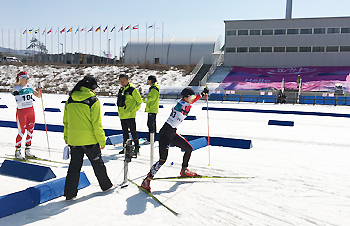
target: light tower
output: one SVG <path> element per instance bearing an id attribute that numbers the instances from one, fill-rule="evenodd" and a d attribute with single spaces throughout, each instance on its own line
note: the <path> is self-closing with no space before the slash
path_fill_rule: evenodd
<path id="1" fill-rule="evenodd" d="M 291 19 L 292 17 L 292 0 L 287 0 L 286 7 L 286 15 L 285 19 Z"/>

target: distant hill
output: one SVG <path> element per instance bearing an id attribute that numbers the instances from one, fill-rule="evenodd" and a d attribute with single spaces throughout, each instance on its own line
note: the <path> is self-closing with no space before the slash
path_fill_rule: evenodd
<path id="1" fill-rule="evenodd" d="M 24 53 L 30 53 L 29 55 L 33 54 L 33 50 L 15 50 L 7 48 L 1 47 L 0 48 L 0 52 L 5 53 L 7 55 L 12 55 L 23 56 L 27 55 Z M 35 53 L 38 53 L 38 51 L 35 51 Z M 8 53 L 10 54 L 7 54 Z"/>

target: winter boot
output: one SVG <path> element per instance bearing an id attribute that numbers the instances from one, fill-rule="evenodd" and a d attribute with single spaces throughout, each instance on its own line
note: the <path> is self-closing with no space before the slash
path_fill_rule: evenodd
<path id="1" fill-rule="evenodd" d="M 16 147 L 15 156 L 16 159 L 20 160 L 24 160 L 26 159 L 22 156 L 21 152 L 21 148 L 20 147 Z"/>
<path id="2" fill-rule="evenodd" d="M 139 153 L 139 146 L 137 149 L 136 147 L 133 151 L 133 156 L 131 157 L 136 158 L 137 158 L 137 156 Z"/>
<path id="3" fill-rule="evenodd" d="M 26 144 L 25 153 L 25 157 L 28 159 L 33 159 L 37 157 L 35 155 L 31 153 L 29 144 L 28 147 Z"/>
<path id="4" fill-rule="evenodd" d="M 182 177 L 193 177 L 200 176 L 200 175 L 187 169 L 188 168 L 183 168 L 182 170 L 181 168 L 180 175 Z"/>
<path id="5" fill-rule="evenodd" d="M 147 177 L 144 179 L 141 185 L 141 187 L 150 192 L 151 192 L 151 189 L 150 184 L 152 177 L 151 178 L 150 173 L 148 173 Z"/>

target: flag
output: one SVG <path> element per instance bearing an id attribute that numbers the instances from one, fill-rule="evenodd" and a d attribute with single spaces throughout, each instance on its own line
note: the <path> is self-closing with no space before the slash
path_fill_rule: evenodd
<path id="1" fill-rule="evenodd" d="M 40 31 L 39 30 L 40 29 L 35 30 L 35 34 L 36 34 Z"/>
<path id="2" fill-rule="evenodd" d="M 140 25 L 135 25 L 137 26 L 133 26 L 132 30 L 134 30 L 138 29 L 138 26 Z"/>
<path id="3" fill-rule="evenodd" d="M 45 29 L 42 34 L 43 36 L 45 33 Z"/>
<path id="4" fill-rule="evenodd" d="M 111 30 L 112 33 L 115 28 L 115 25 Z"/>
<path id="5" fill-rule="evenodd" d="M 48 34 L 52 32 L 52 28 L 46 33 Z"/>
<path id="6" fill-rule="evenodd" d="M 67 33 L 72 32 L 72 26 L 71 28 L 67 30 Z"/>
<path id="7" fill-rule="evenodd" d="M 83 29 L 82 27 L 81 32 L 84 31 L 84 27 Z"/>
<path id="8" fill-rule="evenodd" d="M 118 31 L 119 33 L 119 31 L 123 31 L 123 25 Z"/>
<path id="9" fill-rule="evenodd" d="M 93 31 L 93 26 L 92 28 L 88 30 L 88 32 Z"/>
<path id="10" fill-rule="evenodd" d="M 65 28 L 64 28 L 60 31 L 61 35 L 64 31 L 65 33 Z"/>
<path id="11" fill-rule="evenodd" d="M 29 33 L 33 33 L 32 32 L 33 29 L 30 29 L 29 32 Z"/>
<path id="12" fill-rule="evenodd" d="M 153 29 L 154 27 L 154 25 L 151 25 L 147 28 L 149 29 Z"/>
<path id="13" fill-rule="evenodd" d="M 101 26 L 99 27 L 94 31 L 97 32 L 101 30 Z"/>
<path id="14" fill-rule="evenodd" d="M 163 27 L 161 26 L 157 28 L 157 32 L 159 30 L 162 30 Z"/>
<path id="15" fill-rule="evenodd" d="M 108 24 L 103 31 L 104 32 L 107 30 L 108 26 Z"/>
<path id="16" fill-rule="evenodd" d="M 124 29 L 125 30 L 126 30 L 130 29 L 130 25 Z"/>
<path id="17" fill-rule="evenodd" d="M 75 34 L 79 31 L 79 27 L 78 27 L 75 33 Z"/>
<path id="18" fill-rule="evenodd" d="M 22 33 L 24 34 L 28 31 L 26 30 Z"/>

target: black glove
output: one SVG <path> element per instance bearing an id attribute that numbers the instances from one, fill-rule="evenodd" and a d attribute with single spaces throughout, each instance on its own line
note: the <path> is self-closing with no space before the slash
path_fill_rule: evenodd
<path id="1" fill-rule="evenodd" d="M 206 86 L 201 93 L 201 96 L 203 96 L 209 93 L 209 90 Z"/>
<path id="2" fill-rule="evenodd" d="M 20 94 L 19 93 L 18 91 L 17 91 L 15 91 L 11 93 L 15 96 Z"/>

